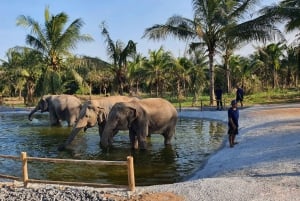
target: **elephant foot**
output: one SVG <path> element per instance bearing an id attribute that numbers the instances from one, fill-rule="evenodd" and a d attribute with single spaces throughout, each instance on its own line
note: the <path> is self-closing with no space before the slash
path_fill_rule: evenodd
<path id="1" fill-rule="evenodd" d="M 147 148 L 147 143 L 145 141 L 141 141 L 143 142 L 140 142 L 140 149 L 142 150 L 146 150 Z"/>

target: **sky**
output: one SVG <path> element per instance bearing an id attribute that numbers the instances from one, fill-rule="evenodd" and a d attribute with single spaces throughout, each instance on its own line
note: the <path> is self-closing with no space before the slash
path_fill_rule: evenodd
<path id="1" fill-rule="evenodd" d="M 43 25 L 44 21 L 44 10 L 48 5 L 51 14 L 56 15 L 62 12 L 66 13 L 69 17 L 68 25 L 76 19 L 80 18 L 85 23 L 81 30 L 81 34 L 88 34 L 95 40 L 92 42 L 79 42 L 76 49 L 72 51 L 75 55 L 97 57 L 103 60 L 108 61 L 106 50 L 106 46 L 104 38 L 101 34 L 100 24 L 105 20 L 111 39 L 115 42 L 119 40 L 126 44 L 130 39 L 137 43 L 137 51 L 147 57 L 149 50 L 153 51 L 158 49 L 162 46 L 165 51 L 171 51 L 175 57 L 183 56 L 187 46 L 188 42 L 179 40 L 175 38 L 170 37 L 165 41 L 155 41 L 142 38 L 145 29 L 157 24 L 165 24 L 168 18 L 174 15 L 179 15 L 191 19 L 193 18 L 192 0 L 72 0 L 1 0 L 0 25 L 0 59 L 7 60 L 6 53 L 8 49 L 17 46 L 28 46 L 25 42 L 26 35 L 30 34 L 30 30 L 16 25 L 17 18 L 21 15 L 29 16 Z M 279 0 L 263 0 L 258 6 L 269 5 Z"/>

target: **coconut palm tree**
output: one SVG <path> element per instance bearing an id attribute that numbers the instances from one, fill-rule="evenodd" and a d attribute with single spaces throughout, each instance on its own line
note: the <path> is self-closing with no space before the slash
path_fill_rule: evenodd
<path id="1" fill-rule="evenodd" d="M 17 47 L 8 49 L 7 56 L 8 60 L 3 62 L 3 66 L 6 70 L 7 75 L 5 79 L 11 80 L 7 83 L 13 84 L 15 89 L 18 90 L 19 98 L 23 95 L 24 96 L 25 104 L 30 105 L 34 103 L 33 97 L 37 80 L 40 78 L 41 73 L 41 69 L 43 65 L 42 55 L 38 52 L 29 48 Z"/>
<path id="2" fill-rule="evenodd" d="M 80 30 L 85 23 L 79 18 L 72 21 L 70 25 L 66 26 L 69 19 L 68 15 L 66 13 L 62 12 L 56 15 L 50 14 L 49 7 L 46 7 L 44 13 L 45 20 L 43 27 L 40 23 L 29 16 L 22 15 L 17 18 L 17 25 L 22 27 L 29 28 L 31 33 L 26 36 L 26 43 L 36 50 L 40 52 L 44 57 L 47 67 L 44 71 L 44 73 L 53 73 L 53 75 L 61 71 L 63 59 L 69 55 L 70 55 L 70 50 L 76 49 L 76 44 L 80 41 L 92 41 L 93 39 L 88 35 L 84 35 L 80 34 Z M 53 76 L 52 75 L 51 84 L 51 93 L 56 93 L 54 82 Z"/>
<path id="3" fill-rule="evenodd" d="M 298 62 L 297 60 L 298 67 L 297 71 L 297 76 L 296 80 L 298 80 L 300 76 L 300 42 L 299 44 L 300 38 L 300 1 L 298 0 L 284 0 L 280 2 L 280 3 L 269 6 L 266 7 L 261 10 L 261 12 L 266 19 L 271 20 L 277 22 L 281 24 L 284 22 L 285 24 L 285 31 L 288 33 L 293 31 L 297 33 L 295 42 L 297 45 L 297 54 Z"/>
<path id="4" fill-rule="evenodd" d="M 113 62 L 112 66 L 112 70 L 115 74 L 115 81 L 118 87 L 118 91 L 121 95 L 123 94 L 124 86 L 126 80 L 127 68 L 127 61 L 128 57 L 133 56 L 136 52 L 136 43 L 135 43 L 131 40 L 129 40 L 126 46 L 125 46 L 123 42 L 119 40 L 115 42 L 112 40 L 106 27 L 105 22 L 102 22 L 100 26 L 103 37 L 105 37 L 105 42 L 107 46 L 107 53 Z"/>
<path id="5" fill-rule="evenodd" d="M 143 54 L 137 54 L 133 56 L 133 61 L 129 62 L 128 67 L 128 72 L 127 76 L 129 81 L 130 91 L 132 94 L 139 95 L 139 85 L 142 81 L 144 79 L 144 65 L 147 61 L 147 58 L 143 56 L 141 55 Z"/>
<path id="6" fill-rule="evenodd" d="M 192 2 L 194 13 L 194 17 L 192 20 L 176 15 L 169 18 L 165 24 L 159 25 L 155 25 L 146 29 L 143 37 L 147 37 L 154 40 L 166 38 L 169 34 L 184 40 L 199 40 L 191 44 L 191 48 L 200 47 L 198 46 L 206 47 L 206 51 L 208 52 L 209 61 L 210 99 L 211 106 L 213 104 L 214 94 L 214 58 L 216 54 L 216 48 L 222 43 L 224 38 L 236 41 L 264 40 L 272 38 L 274 30 L 277 31 L 276 27 L 273 26 L 272 22 L 259 17 L 255 19 L 243 22 L 240 21 L 242 17 L 258 0 L 244 0 L 240 1 L 230 0 L 192 0 Z"/>
<path id="7" fill-rule="evenodd" d="M 280 68 L 281 59 L 283 58 L 285 50 L 286 50 L 287 46 L 285 44 L 278 42 L 280 43 L 273 43 L 266 46 L 267 47 L 259 48 L 258 50 L 263 59 L 261 60 L 264 62 L 268 69 L 270 69 L 272 73 L 272 87 L 273 89 L 277 87 L 278 87 L 278 75 L 277 73 Z"/>
<path id="8" fill-rule="evenodd" d="M 156 89 L 156 96 L 158 97 L 159 95 L 162 96 L 164 88 L 165 88 L 164 84 L 166 80 L 166 76 L 169 74 L 168 67 L 174 65 L 174 60 L 172 54 L 168 51 L 164 51 L 163 47 L 160 47 L 159 50 L 155 51 L 150 50 L 149 53 L 149 57 L 148 61 L 144 63 L 145 75 L 147 79 L 146 81 L 150 87 L 154 85 Z"/>

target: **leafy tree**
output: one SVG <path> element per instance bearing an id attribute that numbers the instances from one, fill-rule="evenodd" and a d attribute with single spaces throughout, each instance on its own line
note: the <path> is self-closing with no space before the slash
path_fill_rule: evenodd
<path id="1" fill-rule="evenodd" d="M 60 85 L 59 83 L 55 85 L 55 82 L 59 82 L 61 79 L 59 74 L 62 69 L 62 63 L 65 58 L 70 55 L 69 51 L 76 48 L 76 44 L 80 41 L 92 41 L 92 38 L 89 36 L 80 34 L 80 29 L 84 24 L 82 20 L 78 19 L 74 20 L 71 24 L 66 27 L 69 18 L 66 13 L 62 12 L 56 15 L 51 15 L 47 6 L 44 12 L 44 27 L 40 23 L 29 16 L 20 15 L 17 19 L 17 25 L 20 26 L 31 29 L 31 34 L 26 35 L 26 43 L 36 50 L 40 52 L 43 56 L 47 65 L 47 67 L 43 69 L 44 79 L 50 76 L 51 86 L 50 92 L 54 94 L 57 92 L 56 87 Z M 48 86 L 46 83 L 42 86 Z"/>
<path id="2" fill-rule="evenodd" d="M 298 67 L 296 75 L 297 75 L 296 81 L 297 79 L 298 81 L 300 74 L 300 45 L 299 43 L 300 35 L 299 31 L 300 27 L 300 1 L 298 0 L 284 0 L 280 2 L 280 3 L 269 6 L 266 7 L 261 10 L 261 12 L 266 19 L 274 21 L 281 24 L 285 21 L 285 30 L 287 33 L 295 31 L 297 33 L 296 35 L 296 39 L 295 43 L 297 44 L 297 59 L 298 59 L 297 63 Z"/>
<path id="3" fill-rule="evenodd" d="M 144 75 L 145 75 L 145 71 L 144 66 L 148 59 L 140 54 L 135 54 L 137 55 L 134 55 L 133 59 L 128 65 L 128 74 L 127 76 L 129 81 L 130 91 L 130 92 L 138 95 L 139 93 L 139 85 L 146 79 Z"/>
<path id="4" fill-rule="evenodd" d="M 131 40 L 129 40 L 126 46 L 125 46 L 123 42 L 119 41 L 114 42 L 111 38 L 107 29 L 104 22 L 102 22 L 101 27 L 100 25 L 102 35 L 105 37 L 105 42 L 107 46 L 107 52 L 111 60 L 113 61 L 112 70 L 115 74 L 115 83 L 116 83 L 118 87 L 118 91 L 121 95 L 123 94 L 124 86 L 126 80 L 127 68 L 127 61 L 128 57 L 133 56 L 136 52 L 136 44 Z"/>
<path id="5" fill-rule="evenodd" d="M 194 50 L 190 52 L 190 56 L 189 60 L 193 63 L 193 65 L 191 69 L 189 69 L 190 81 L 190 89 L 193 94 L 193 106 L 198 102 L 198 98 L 200 94 L 207 85 L 206 77 L 208 77 L 205 72 L 209 70 L 208 63 L 208 59 L 204 52 L 200 49 L 201 50 Z"/>
<path id="6" fill-rule="evenodd" d="M 208 52 L 209 61 L 210 99 L 210 103 L 213 104 L 214 94 L 214 59 L 216 52 L 216 48 L 223 42 L 225 37 L 229 40 L 235 40 L 246 41 L 263 39 L 262 40 L 270 39 L 272 35 L 272 31 L 277 30 L 269 21 L 259 17 L 252 20 L 240 23 L 239 22 L 244 13 L 250 9 L 256 2 L 256 0 L 244 0 L 240 1 L 228 0 L 225 1 L 221 0 L 192 0 L 194 15 L 194 19 L 189 19 L 176 15 L 169 18 L 165 24 L 161 25 L 155 25 L 145 30 L 144 36 L 154 40 L 159 39 L 164 39 L 166 36 L 171 35 L 185 40 L 192 39 L 198 39 L 199 41 L 191 44 L 191 48 L 202 47 L 206 47 L 206 51 Z"/>
<path id="7" fill-rule="evenodd" d="M 280 43 L 273 44 L 275 43 L 270 44 L 265 47 L 261 48 L 258 50 L 261 56 L 261 61 L 264 62 L 268 69 L 270 69 L 272 73 L 273 71 L 271 78 L 272 76 L 273 81 L 272 82 L 272 87 L 273 89 L 277 87 L 278 87 L 278 77 L 277 73 L 280 67 L 280 60 L 283 58 L 284 54 L 284 50 L 287 48 L 286 45 L 279 42 Z"/>
<path id="8" fill-rule="evenodd" d="M 37 80 L 41 77 L 41 69 L 43 65 L 42 55 L 38 52 L 29 48 L 16 47 L 8 50 L 7 55 L 8 61 L 3 63 L 3 67 L 5 67 L 7 75 L 6 79 L 11 81 L 6 83 L 11 83 L 15 86 L 13 88 L 18 89 L 19 98 L 21 98 L 23 92 L 24 99 L 26 104 L 31 105 L 34 103 L 33 97 Z"/>
<path id="9" fill-rule="evenodd" d="M 146 82 L 147 82 L 149 86 L 155 86 L 156 90 L 156 95 L 158 98 L 159 94 L 161 97 L 163 92 L 164 86 L 164 84 L 166 76 L 169 72 L 168 71 L 168 67 L 172 65 L 174 65 L 174 60 L 172 56 L 171 52 L 165 52 L 163 48 L 161 47 L 156 51 L 149 51 L 149 57 L 148 61 L 144 63 L 145 73 L 146 78 L 147 78 Z"/>

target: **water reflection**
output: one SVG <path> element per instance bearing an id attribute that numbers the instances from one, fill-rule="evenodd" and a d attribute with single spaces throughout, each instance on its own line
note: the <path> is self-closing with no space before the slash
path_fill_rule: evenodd
<path id="1" fill-rule="evenodd" d="M 27 152 L 28 156 L 56 158 L 91 159 L 98 160 L 126 160 L 127 155 L 132 155 L 134 158 L 136 182 L 137 185 L 147 185 L 173 183 L 181 181 L 190 175 L 202 166 L 209 155 L 220 147 L 225 135 L 225 125 L 219 122 L 200 119 L 195 119 L 183 118 L 179 120 L 176 129 L 176 135 L 172 142 L 172 146 L 164 146 L 162 135 L 152 135 L 148 140 L 148 151 L 134 151 L 130 149 L 130 144 L 128 136 L 128 132 L 121 132 L 115 136 L 113 146 L 109 152 L 104 152 L 100 149 L 99 142 L 99 137 L 97 128 L 88 129 L 86 133 L 80 133 L 73 142 L 69 150 L 62 152 L 57 151 L 57 147 L 67 138 L 71 130 L 68 126 L 56 127 L 49 127 L 47 114 L 41 114 L 31 122 L 27 119 L 28 112 L 15 112 L 13 113 L 0 113 L 0 154 L 7 155 L 14 155 L 18 156 L 23 151 Z M 63 164 L 39 163 L 29 162 L 29 178 L 42 179 L 73 181 L 93 182 L 119 184 L 127 185 L 127 172 L 126 168 L 116 166 L 94 167 L 83 165 L 71 165 Z M 21 176 L 21 164 L 12 160 L 0 159 L 0 173 Z"/>

